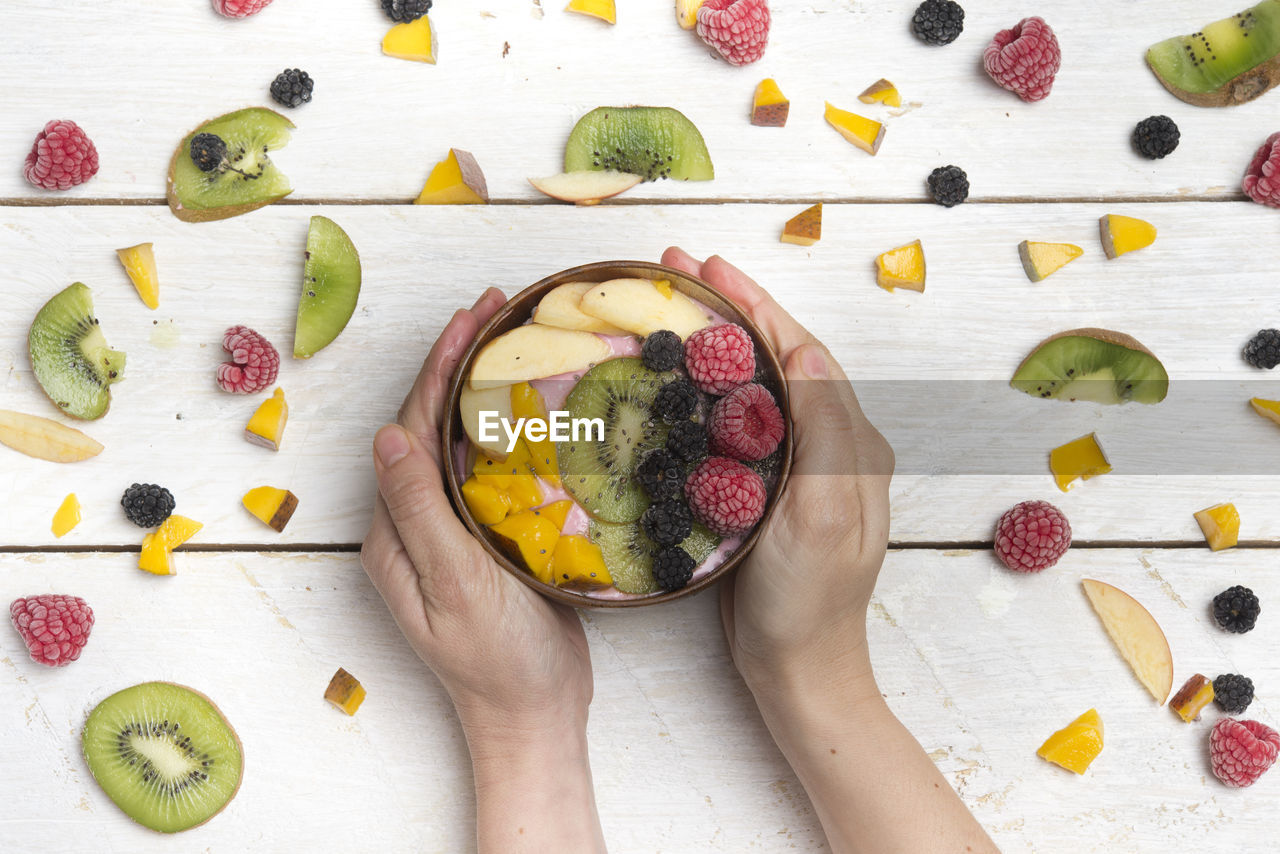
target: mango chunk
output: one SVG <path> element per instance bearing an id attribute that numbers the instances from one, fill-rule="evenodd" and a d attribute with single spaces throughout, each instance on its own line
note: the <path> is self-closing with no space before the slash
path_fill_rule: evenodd
<path id="1" fill-rule="evenodd" d="M 490 198 L 483 173 L 473 155 L 466 151 L 451 148 L 448 155 L 433 168 L 423 189 L 414 204 L 487 204 Z"/>
<path id="2" fill-rule="evenodd" d="M 1194 515 L 1212 552 L 1236 546 L 1238 542 L 1240 519 L 1238 511 L 1232 503 L 1221 503 L 1197 512 Z"/>
<path id="3" fill-rule="evenodd" d="M 858 97 L 861 102 L 869 104 L 882 103 L 890 107 L 901 107 L 901 100 L 898 90 L 888 79 L 881 78 L 862 92 Z"/>
<path id="4" fill-rule="evenodd" d="M 511 507 L 511 499 L 505 489 L 501 489 L 490 483 L 486 483 L 475 477 L 471 477 L 464 482 L 461 489 L 464 500 L 468 508 L 479 523 L 485 525 L 494 525 L 506 518 Z"/>
<path id="5" fill-rule="evenodd" d="M 158 273 L 152 243 L 145 243 L 117 251 L 118 257 L 141 299 L 150 309 L 155 310 L 159 302 L 159 286 Z"/>
<path id="6" fill-rule="evenodd" d="M 1090 709 L 1064 728 L 1052 734 L 1037 751 L 1038 756 L 1075 773 L 1082 775 L 1102 751 L 1104 744 L 1104 728 L 1100 716 L 1095 709 Z"/>
<path id="7" fill-rule="evenodd" d="M 277 532 L 283 532 L 298 505 L 298 498 L 288 490 L 270 486 L 261 486 L 252 489 L 243 496 L 242 503 L 249 512 Z"/>
<path id="8" fill-rule="evenodd" d="M 258 407 L 245 428 L 245 437 L 250 443 L 278 451 L 285 427 L 287 423 L 289 411 L 283 390 L 278 387 L 274 390 L 272 397 L 266 400 Z"/>
<path id="9" fill-rule="evenodd" d="M 167 549 L 172 550 L 182 545 L 204 527 L 201 522 L 175 514 L 171 514 L 155 532 L 157 537 Z"/>
<path id="10" fill-rule="evenodd" d="M 143 541 L 138 565 L 141 570 L 157 575 L 165 576 L 176 574 L 174 569 L 171 550 L 166 547 L 164 539 L 156 532 L 152 532 L 145 535 Z"/>
<path id="11" fill-rule="evenodd" d="M 704 0 L 675 0 L 677 19 L 681 28 L 687 30 L 691 30 L 695 28 L 697 21 L 697 14 L 698 10 L 703 4 Z"/>
<path id="12" fill-rule="evenodd" d="M 766 78 L 757 85 L 753 97 L 750 121 L 752 125 L 767 127 L 785 127 L 789 113 L 789 101 L 783 94 L 773 78 Z"/>
<path id="13" fill-rule="evenodd" d="M 820 202 L 806 209 L 790 219 L 785 224 L 780 238 L 781 242 L 805 246 L 810 246 L 821 240 L 822 216 L 822 203 Z"/>
<path id="14" fill-rule="evenodd" d="M 324 693 L 324 699 L 350 716 L 354 715 L 366 697 L 367 691 L 356 678 L 340 667 L 332 678 Z"/>
<path id="15" fill-rule="evenodd" d="M 598 585 L 608 586 L 612 584 L 612 578 L 605 565 L 600 547 L 582 535 L 561 536 L 556 544 L 551 567 L 551 572 L 557 586 L 573 584 Z"/>
<path id="16" fill-rule="evenodd" d="M 75 527 L 81 520 L 81 506 L 75 493 L 69 493 L 55 512 L 51 524 L 51 532 L 59 539 Z"/>
<path id="17" fill-rule="evenodd" d="M 1201 710 L 1213 701 L 1215 694 L 1212 681 L 1198 673 L 1189 678 L 1169 702 L 1170 708 L 1185 722 L 1189 723 L 1199 719 Z"/>
<path id="18" fill-rule="evenodd" d="M 551 520 L 531 510 L 527 510 L 512 515 L 490 529 L 498 538 L 501 545 L 513 558 L 521 561 L 534 577 L 545 583 L 552 583 L 551 565 L 557 541 L 560 537 L 560 530 Z"/>
<path id="19" fill-rule="evenodd" d="M 1110 214 L 1100 218 L 1100 233 L 1102 245 L 1107 258 L 1114 259 L 1122 255 L 1151 245 L 1157 237 L 1157 228 L 1150 223 L 1136 218 Z"/>
<path id="20" fill-rule="evenodd" d="M 530 441 L 528 434 L 521 440 L 526 446 L 533 471 L 555 488 L 559 488 L 560 484 L 556 446 L 549 436 L 537 441 Z M 529 382 L 521 382 L 511 386 L 511 411 L 516 418 L 548 420 L 549 413 L 541 394 Z"/>
<path id="21" fill-rule="evenodd" d="M 1073 244 L 1024 241 L 1019 244 L 1019 255 L 1025 272 L 1030 281 L 1038 283 L 1084 253 L 1082 248 Z"/>
<path id="22" fill-rule="evenodd" d="M 614 0 L 571 0 L 565 10 L 597 18 L 611 24 L 616 24 L 616 9 Z"/>
<path id="23" fill-rule="evenodd" d="M 878 152 L 885 134 L 885 128 L 880 122 L 837 108 L 828 102 L 825 108 L 825 119 L 848 141 L 873 156 Z"/>
<path id="24" fill-rule="evenodd" d="M 877 257 L 877 285 L 891 292 L 900 287 L 919 292 L 925 291 L 926 273 L 926 264 L 921 242 L 917 240 L 910 243 L 885 252 Z"/>
<path id="25" fill-rule="evenodd" d="M 1250 401 L 1251 405 L 1256 412 L 1271 421 L 1280 424 L 1280 401 L 1275 401 L 1258 398 L 1252 398 Z"/>
<path id="26" fill-rule="evenodd" d="M 427 14 L 411 22 L 396 24 L 387 32 L 382 42 L 382 50 L 384 54 L 395 58 L 432 64 L 436 64 L 438 52 L 436 32 Z"/>
<path id="27" fill-rule="evenodd" d="M 1075 480 L 1086 480 L 1110 472 L 1112 468 L 1098 442 L 1095 434 L 1090 433 L 1050 451 L 1050 468 L 1055 478 L 1056 484 L 1061 491 L 1066 492 Z"/>
<path id="28" fill-rule="evenodd" d="M 555 524 L 558 530 L 564 528 L 568 513 L 573 504 L 571 500 L 566 499 L 551 503 L 539 508 L 535 511 Z"/>

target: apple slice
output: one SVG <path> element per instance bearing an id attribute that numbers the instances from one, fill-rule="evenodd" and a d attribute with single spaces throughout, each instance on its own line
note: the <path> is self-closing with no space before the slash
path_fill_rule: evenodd
<path id="1" fill-rule="evenodd" d="M 584 170 L 563 173 L 542 178 L 528 178 L 529 183 L 540 192 L 552 198 L 585 206 L 596 204 L 603 199 L 615 196 L 633 187 L 642 181 L 642 176 L 627 172 Z"/>
<path id="2" fill-rule="evenodd" d="M 1166 637 L 1153 617 L 1140 603 L 1116 587 L 1093 579 L 1082 579 L 1082 586 L 1112 641 L 1138 678 L 1160 705 L 1163 705 L 1172 688 L 1174 674 L 1172 656 Z"/>
<path id="3" fill-rule="evenodd" d="M 564 329 L 538 324 L 530 324 L 515 328 L 497 337 L 482 348 L 474 359 L 469 380 L 471 388 L 477 391 L 583 370 L 609 357 L 612 353 L 611 347 L 603 338 L 588 332 Z"/>
<path id="4" fill-rule="evenodd" d="M 684 294 L 669 286 L 659 288 L 655 282 L 643 279 L 617 279 L 604 282 L 589 289 L 583 296 L 579 307 L 584 313 L 643 337 L 657 330 L 671 330 L 684 339 L 694 332 L 710 324 L 710 320 L 702 309 Z"/>
<path id="5" fill-rule="evenodd" d="M 60 463 L 77 462 L 96 456 L 103 450 L 103 445 L 79 430 L 42 417 L 0 409 L 0 442 L 28 456 Z"/>
<path id="6" fill-rule="evenodd" d="M 480 437 L 480 412 L 497 412 L 496 417 L 514 422 L 510 385 L 497 386 L 478 391 L 465 384 L 461 388 L 459 403 L 460 416 L 465 431 L 471 442 L 495 460 L 503 461 L 508 457 L 507 440 L 500 428 L 494 432 L 496 438 L 483 442 Z"/>
<path id="7" fill-rule="evenodd" d="M 535 308 L 533 314 L 533 322 L 555 327 L 618 336 L 630 334 L 625 330 L 584 313 L 579 307 L 583 295 L 597 283 L 589 282 L 570 282 L 558 286 L 544 296 Z"/>

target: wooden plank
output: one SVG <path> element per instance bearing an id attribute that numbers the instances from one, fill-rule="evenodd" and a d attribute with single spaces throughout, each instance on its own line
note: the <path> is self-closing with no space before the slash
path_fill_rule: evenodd
<path id="1" fill-rule="evenodd" d="M 0 767 L 1 815 L 8 850 L 38 850 L 50 837 L 89 839 L 102 850 L 159 851 L 173 844 L 126 821 L 94 785 L 78 754 L 78 734 L 88 708 L 112 691 L 153 678 L 189 683 L 214 697 L 241 734 L 247 757 L 245 784 L 228 812 L 182 838 L 184 846 L 205 850 L 324 848 L 337 837 L 351 850 L 466 851 L 474 818 L 466 750 L 446 696 L 404 642 L 353 555 L 181 555 L 179 576 L 165 580 L 138 573 L 122 555 L 0 555 L 0 599 L 52 590 L 78 593 L 94 607 L 98 623 L 82 659 L 66 670 L 49 670 L 29 662 L 11 633 L 0 654 L 0 732 L 8 754 Z M 1005 851 L 1166 850 L 1213 833 L 1214 847 L 1243 849 L 1274 823 L 1270 777 L 1251 790 L 1229 791 L 1208 774 L 1206 740 L 1216 709 L 1191 726 L 1156 707 L 1113 649 L 1077 586 L 1082 575 L 1113 581 L 1137 596 L 1161 622 L 1174 651 L 1178 682 L 1192 674 L 1249 673 L 1260 693 L 1247 716 L 1274 724 L 1277 624 L 1265 616 L 1250 636 L 1227 636 L 1210 623 L 1206 602 L 1229 583 L 1250 583 L 1266 603 L 1280 596 L 1273 553 L 1225 553 L 1210 561 L 1185 550 L 1076 550 L 1042 576 L 1014 577 L 985 553 L 913 551 L 891 553 L 873 607 L 869 634 L 883 694 Z M 612 850 L 825 850 L 807 798 L 776 751 L 728 657 L 712 594 L 657 609 L 585 615 L 597 682 L 590 729 L 596 788 Z M 1109 744 L 1086 777 L 1078 779 L 1033 755 L 1043 738 L 1092 705 L 1104 716 Z M 345 718 L 320 698 L 338 665 L 364 681 L 370 696 L 355 718 Z"/>
<path id="2" fill-rule="evenodd" d="M 951 162 L 968 169 L 975 198 L 1234 197 L 1252 152 L 1274 128 L 1275 95 L 1228 111 L 1191 107 L 1168 95 L 1141 61 L 1149 44 L 1239 11 L 1243 0 L 1167 0 L 1157 16 L 1137 14 L 1125 4 L 1043 0 L 1034 9 L 1057 30 L 1065 61 L 1050 99 L 1029 106 L 993 84 L 981 69 L 981 51 L 997 31 L 1017 23 L 1019 12 L 970 4 L 962 37 L 946 48 L 927 47 L 909 34 L 910 5 L 853 3 L 837 0 L 773 4 L 773 27 L 767 55 L 754 66 L 740 70 L 713 58 L 695 36 L 676 27 L 671 2 L 622 4 L 616 28 L 534 0 L 438 5 L 431 14 L 439 33 L 440 64 L 430 66 L 382 57 L 378 43 L 389 25 L 375 4 L 328 0 L 277 4 L 248 21 L 221 20 L 202 2 L 176 4 L 131 0 L 91 5 L 68 17 L 56 0 L 35 0 L 6 10 L 5 29 L 13 49 L 0 58 L 0 78 L 8 82 L 0 144 L 7 163 L 17 164 L 50 118 L 72 118 L 86 128 L 102 152 L 102 172 L 89 184 L 60 196 L 32 189 L 16 167 L 0 170 L 0 197 L 48 201 L 97 198 L 158 199 L 172 149 L 189 129 L 209 117 L 247 105 L 268 103 L 268 83 L 283 67 L 303 67 L 317 79 L 315 101 L 291 113 L 300 125 L 294 141 L 278 158 L 303 200 L 411 200 L 432 166 L 453 145 L 476 153 L 495 199 L 538 199 L 524 179 L 559 171 L 565 139 L 576 118 L 599 104 L 657 103 L 683 109 L 703 131 L 718 170 L 714 183 L 645 185 L 629 198 L 804 199 L 924 199 L 927 173 Z M 887 120 L 887 140 L 874 160 L 844 141 L 822 121 L 823 100 Z M 1166 161 L 1152 163 L 1132 152 L 1128 138 L 1136 122 L 1153 113 L 1168 113 L 1182 127 L 1182 147 Z M 752 128 L 746 118 L 753 87 L 764 76 L 775 76 L 792 103 L 790 124 L 783 130 Z M 858 103 L 856 95 L 882 75 L 898 84 L 908 105 L 903 115 Z"/>

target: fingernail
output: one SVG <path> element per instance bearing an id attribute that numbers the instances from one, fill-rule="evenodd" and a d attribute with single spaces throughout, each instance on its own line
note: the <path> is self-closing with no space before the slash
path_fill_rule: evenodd
<path id="1" fill-rule="evenodd" d="M 801 358 L 801 366 L 804 373 L 811 379 L 826 379 L 830 376 L 826 357 L 818 346 L 806 345 Z"/>
<path id="2" fill-rule="evenodd" d="M 403 458 L 409 453 L 410 449 L 408 438 L 404 430 L 396 425 L 388 425 L 379 430 L 374 439 L 374 450 L 379 460 L 384 467 L 390 467 Z"/>

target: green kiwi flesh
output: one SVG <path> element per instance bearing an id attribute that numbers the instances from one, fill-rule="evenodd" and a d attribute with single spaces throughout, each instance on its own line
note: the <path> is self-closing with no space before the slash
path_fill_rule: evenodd
<path id="1" fill-rule="evenodd" d="M 1043 341 L 1020 365 L 1010 382 L 1013 387 L 1035 397 L 1062 400 L 1083 400 L 1106 404 L 1133 402 L 1152 404 L 1161 402 L 1168 393 L 1168 375 L 1160 361 L 1136 340 L 1124 334 L 1100 329 L 1079 329 L 1061 333 Z"/>
<path id="2" fill-rule="evenodd" d="M 647 594 L 657 592 L 659 588 L 652 570 L 653 555 L 659 549 L 645 534 L 639 524 L 615 524 L 592 520 L 589 525 L 589 538 L 600 547 L 603 559 L 615 586 L 620 591 L 632 594 Z M 679 544 L 699 566 L 714 551 L 721 541 L 719 537 L 699 523 L 694 522 L 691 534 Z"/>
<path id="3" fill-rule="evenodd" d="M 110 349 L 94 313 L 91 291 L 87 286 L 77 282 L 55 295 L 38 312 L 30 328 L 28 338 L 29 353 L 35 377 L 47 395 L 60 410 L 73 417 L 88 420 L 101 418 L 110 406 L 110 385 L 122 380 L 126 357 L 124 353 Z"/>
<path id="4" fill-rule="evenodd" d="M 1199 106 L 1226 106 L 1245 102 L 1261 95 L 1280 81 L 1280 0 L 1265 0 L 1255 6 L 1230 17 L 1209 24 L 1197 32 L 1168 39 L 1152 46 L 1147 53 L 1147 63 L 1163 85 L 1180 99 Z"/>
<path id="5" fill-rule="evenodd" d="M 672 108 L 635 106 L 631 107 L 599 107 L 582 117 L 572 130 L 566 145 L 564 168 L 566 172 L 611 170 L 641 175 L 646 182 L 666 178 L 682 180 L 710 180 L 714 178 L 714 167 L 700 131 L 684 114 Z"/>
<path id="6" fill-rule="evenodd" d="M 303 285 L 296 318 L 294 349 L 294 358 L 309 358 L 332 342 L 343 330 L 354 312 L 360 291 L 362 274 L 359 254 L 345 231 L 333 221 L 324 216 L 313 216 L 310 221 L 305 256 Z"/>
<path id="7" fill-rule="evenodd" d="M 283 147 L 288 141 L 294 124 L 284 116 L 266 108 L 246 108 L 209 120 L 189 133 L 178 146 L 171 160 L 167 183 L 167 199 L 173 214 L 183 221 L 200 222 L 229 218 L 257 209 L 287 196 L 292 190 L 288 179 L 270 160 L 269 151 Z M 226 143 L 228 151 L 224 167 L 203 173 L 189 156 L 192 138 L 201 133 L 215 134 Z"/>
<path id="8" fill-rule="evenodd" d="M 603 441 L 588 440 L 580 433 L 578 440 L 560 443 L 558 461 L 562 483 L 575 500 L 594 518 L 613 523 L 629 523 L 637 520 L 650 502 L 633 474 L 645 452 L 665 444 L 669 427 L 651 413 L 658 389 L 676 377 L 673 373 L 659 373 L 646 369 L 639 358 L 625 357 L 605 361 L 587 371 L 568 394 L 565 407 L 571 419 L 601 419 L 605 425 Z"/>
<path id="9" fill-rule="evenodd" d="M 82 736 L 82 749 L 91 774 L 109 797 L 134 821 L 158 832 L 175 833 L 200 825 L 219 813 L 238 792 L 243 768 L 243 750 L 235 731 L 207 697 L 188 688 L 165 682 L 148 682 L 125 689 L 104 699 L 89 715 Z"/>

